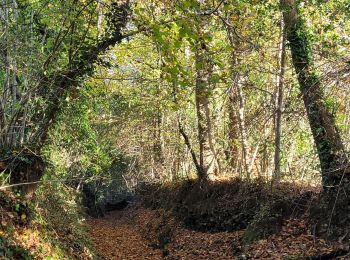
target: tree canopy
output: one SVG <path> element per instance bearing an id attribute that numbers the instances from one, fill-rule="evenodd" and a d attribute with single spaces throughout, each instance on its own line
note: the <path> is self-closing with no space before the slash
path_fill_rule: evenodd
<path id="1" fill-rule="evenodd" d="M 262 181 L 272 188 L 281 183 L 319 187 L 323 191 L 322 199 L 329 202 L 349 191 L 350 173 L 348 153 L 350 132 L 350 87 L 350 3 L 346 0 L 262 0 L 215 0 L 211 1 L 193 0 L 115 0 L 0 0 L 0 171 L 1 189 L 11 188 L 32 199 L 38 187 L 54 183 L 64 184 L 85 194 L 85 204 L 99 216 L 102 207 L 122 194 L 132 194 L 141 183 L 175 183 L 197 179 L 203 186 L 212 182 L 237 178 L 248 183 Z"/>

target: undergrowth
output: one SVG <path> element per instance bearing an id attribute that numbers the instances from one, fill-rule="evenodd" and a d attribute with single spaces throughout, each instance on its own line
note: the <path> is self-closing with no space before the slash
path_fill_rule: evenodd
<path id="1" fill-rule="evenodd" d="M 0 212 L 2 217 L 0 227 L 0 259 L 96 259 L 87 231 L 84 221 L 84 214 L 79 206 L 79 196 L 74 190 L 59 183 L 53 184 L 43 184 L 37 192 L 35 200 L 30 204 L 25 203 L 20 197 L 10 192 L 0 192 Z"/>

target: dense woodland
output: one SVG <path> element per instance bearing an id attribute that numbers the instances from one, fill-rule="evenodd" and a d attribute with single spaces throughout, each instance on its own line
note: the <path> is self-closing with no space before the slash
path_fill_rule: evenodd
<path id="1" fill-rule="evenodd" d="M 350 128 L 350 3 L 346 0 L 175 0 L 0 0 L 0 258 L 12 259 L 290 259 L 350 259 L 350 169 L 349 164 Z M 118 240 L 128 239 L 133 247 L 125 248 L 107 232 L 122 233 Z M 218 245 L 204 247 L 193 253 L 198 241 L 219 241 Z M 131 239 L 128 235 L 135 226 L 144 231 Z M 150 247 L 144 248 L 141 239 L 149 241 Z M 111 247 L 120 252 L 107 255 Z M 143 254 L 151 250 L 147 258 Z"/>

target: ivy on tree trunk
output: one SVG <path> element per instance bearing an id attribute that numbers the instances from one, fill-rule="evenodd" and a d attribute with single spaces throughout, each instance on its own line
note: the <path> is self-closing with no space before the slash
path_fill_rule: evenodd
<path id="1" fill-rule="evenodd" d="M 348 159 L 334 118 L 327 107 L 325 101 L 320 80 L 312 66 L 312 50 L 305 23 L 298 13 L 297 4 L 295 0 L 281 0 L 281 8 L 282 8 L 287 35 L 292 56 L 293 65 L 298 76 L 298 80 L 302 96 L 306 110 L 314 140 L 316 146 L 322 172 L 322 180 L 324 187 L 333 187 L 340 184 L 344 174 L 347 174 L 347 167 Z"/>

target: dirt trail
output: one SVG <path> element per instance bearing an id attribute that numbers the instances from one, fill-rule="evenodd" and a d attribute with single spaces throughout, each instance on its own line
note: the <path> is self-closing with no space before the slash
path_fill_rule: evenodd
<path id="1" fill-rule="evenodd" d="M 318 257 L 312 258 L 307 256 L 327 256 L 339 251 L 339 245 L 329 244 L 324 239 L 315 239 L 312 235 L 308 234 L 305 220 L 299 219 L 289 219 L 283 226 L 281 232 L 273 235 L 266 239 L 258 241 L 245 250 L 239 245 L 244 231 L 209 233 L 199 232 L 187 229 L 178 224 L 174 219 L 166 217 L 163 211 L 151 210 L 143 208 L 130 208 L 122 211 L 115 211 L 103 218 L 89 220 L 91 238 L 95 244 L 96 248 L 102 257 L 107 260 L 145 260 L 149 259 L 154 260 L 162 259 L 173 260 L 212 260 L 247 259 L 322 259 Z M 323 259 L 350 259 L 349 251 L 344 249 L 344 253 L 340 252 L 343 256 L 338 258 L 332 257 Z M 168 239 L 166 243 L 162 245 L 164 237 Z"/>
<path id="2" fill-rule="evenodd" d="M 104 218 L 98 219 L 90 219 L 89 224 L 91 227 L 91 236 L 94 243 L 101 256 L 108 260 L 118 259 L 132 259 L 143 260 L 149 259 L 156 260 L 160 259 L 175 260 L 195 260 L 199 259 L 208 260 L 213 259 L 217 260 L 238 259 L 232 255 L 235 250 L 235 242 L 242 236 L 242 231 L 232 232 L 222 232 L 213 234 L 198 232 L 186 229 L 177 224 L 170 219 L 166 219 L 165 229 L 159 228 L 164 226 L 164 219 L 162 214 L 156 211 L 142 208 L 138 209 L 131 208 L 126 210 L 113 212 Z M 170 238 L 171 236 L 171 241 L 164 246 L 160 246 L 159 239 L 164 233 L 164 229 Z M 156 249 L 159 247 L 163 249 Z"/>
<path id="3" fill-rule="evenodd" d="M 106 259 L 121 259 L 135 259 L 140 260 L 145 259 L 151 259 L 153 260 L 162 259 L 162 252 L 149 246 L 147 241 L 142 236 L 135 223 L 134 216 L 135 212 L 131 210 L 126 210 L 122 211 L 115 211 L 103 218 L 95 219 L 90 219 L 89 221 L 91 237 L 99 253 Z"/>

